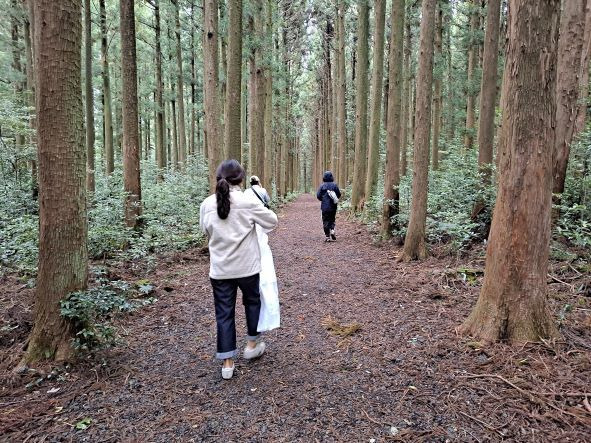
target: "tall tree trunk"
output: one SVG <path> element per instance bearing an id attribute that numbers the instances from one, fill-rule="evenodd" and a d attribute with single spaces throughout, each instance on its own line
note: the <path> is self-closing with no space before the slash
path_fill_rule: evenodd
<path id="1" fill-rule="evenodd" d="M 170 103 L 171 109 L 172 133 L 171 153 L 170 160 L 171 166 L 173 170 L 178 171 L 179 167 L 179 150 L 178 123 L 177 116 L 176 101 L 174 97 L 177 96 L 175 84 L 171 78 L 170 82 L 171 94 L 171 99 Z"/>
<path id="2" fill-rule="evenodd" d="M 392 32 L 389 56 L 389 79 L 387 135 L 387 146 L 384 185 L 384 200 L 382 212 L 381 234 L 384 239 L 389 238 L 394 227 L 392 217 L 399 213 L 399 191 L 398 187 L 400 182 L 400 152 L 403 141 L 403 127 L 407 124 L 401 114 L 404 77 L 403 68 L 403 48 L 405 13 L 405 0 L 392 0 L 391 27 Z"/>
<path id="3" fill-rule="evenodd" d="M 125 218 L 127 226 L 137 228 L 140 220 L 141 210 L 140 163 L 138 115 L 137 77 L 134 0 L 120 0 L 120 7 L 121 59 L 122 89 L 122 130 L 123 159 L 125 202 Z"/>
<path id="4" fill-rule="evenodd" d="M 576 122 L 579 112 L 585 112 L 585 108 L 579 101 L 579 78 L 581 71 L 581 62 L 583 57 L 586 9 L 588 0 L 571 0 L 564 3 L 560 24 L 560 31 L 558 47 L 556 130 L 556 136 L 553 172 L 553 194 L 561 194 L 564 190 L 564 186 L 570 151 L 570 147 L 575 131 Z M 561 200 L 557 196 L 556 203 Z M 590 69 L 587 63 L 586 70 Z"/>
<path id="5" fill-rule="evenodd" d="M 338 170 L 337 175 L 337 180 L 344 190 L 347 184 L 346 170 L 347 166 L 346 162 L 347 148 L 346 111 L 346 71 L 345 48 L 345 18 L 347 7 L 345 0 L 339 0 L 337 6 L 337 22 L 336 26 L 337 54 L 336 60 L 337 70 L 336 82 L 337 96 L 337 129 L 336 133 L 337 139 Z"/>
<path id="6" fill-rule="evenodd" d="M 226 112 L 224 129 L 225 133 L 225 144 L 228 154 L 228 158 L 233 159 L 241 160 L 242 137 L 241 130 L 241 106 L 240 106 L 242 83 L 242 0 L 228 0 L 229 15 L 228 20 L 227 79 L 226 94 Z"/>
<path id="7" fill-rule="evenodd" d="M 264 72 L 265 80 L 265 103 L 264 126 L 264 164 L 263 185 L 270 193 L 272 184 L 272 164 L 273 156 L 272 135 L 273 93 L 273 76 L 272 63 L 267 61 Z M 266 3 L 265 47 L 268 54 L 272 54 L 273 38 L 273 0 L 268 0 Z"/>
<path id="8" fill-rule="evenodd" d="M 407 172 L 407 157 L 409 133 L 409 124 L 413 107 L 412 97 L 411 82 L 412 76 L 410 60 L 412 49 L 412 36 L 411 19 L 406 20 L 405 27 L 404 66 L 404 93 L 403 97 L 404 101 L 403 126 L 402 131 L 401 166 L 400 175 L 405 176 Z"/>
<path id="9" fill-rule="evenodd" d="M 533 2 L 527 0 L 509 0 L 509 40 L 504 77 L 506 82 L 501 143 L 503 142 L 499 185 L 486 259 L 485 277 L 478 302 L 463 326 L 463 331 L 486 341 L 506 340 L 512 343 L 521 343 L 556 336 L 557 331 L 547 307 L 547 277 L 550 233 L 550 215 L 552 191 L 552 162 L 555 134 L 557 45 L 556 41 L 560 8 L 560 0 Z"/>
<path id="10" fill-rule="evenodd" d="M 494 137 L 494 122 L 497 90 L 498 48 L 500 16 L 500 0 L 489 0 L 488 4 L 483 61 L 483 70 L 481 84 L 478 141 L 479 152 L 478 159 L 479 170 L 482 177 L 482 186 L 489 185 L 491 178 Z M 475 204 L 472 213 L 473 219 L 486 208 L 483 200 L 479 199 Z"/>
<path id="11" fill-rule="evenodd" d="M 583 53 L 581 59 L 581 65 L 579 79 L 579 101 L 581 109 L 578 113 L 575 128 L 575 135 L 585 128 L 585 122 L 589 112 L 585 108 L 585 104 L 588 103 L 589 89 L 589 81 L 591 53 L 591 0 L 587 0 L 586 17 L 584 36 L 584 42 Z"/>
<path id="12" fill-rule="evenodd" d="M 473 145 L 475 122 L 475 100 L 474 81 L 477 53 L 478 47 L 475 36 L 478 24 L 478 17 L 476 11 L 478 0 L 471 0 L 470 9 L 470 35 L 468 53 L 467 82 L 466 88 L 467 92 L 466 111 L 466 124 L 464 140 L 464 147 L 466 150 L 471 149 Z"/>
<path id="13" fill-rule="evenodd" d="M 185 111 L 184 100 L 184 91 L 183 68 L 182 57 L 180 16 L 179 5 L 179 0 L 174 0 L 176 12 L 175 17 L 176 50 L 177 72 L 177 92 L 178 114 L 178 162 L 181 169 L 184 169 L 187 155 L 186 140 Z"/>
<path id="14" fill-rule="evenodd" d="M 217 183 L 215 175 L 216 168 L 222 160 L 222 151 L 220 141 L 221 134 L 220 117 L 220 102 L 218 94 L 218 0 L 204 0 L 203 52 L 204 74 L 203 90 L 204 96 L 205 130 L 205 135 L 209 168 L 210 190 L 214 191 Z"/>
<path id="15" fill-rule="evenodd" d="M 166 167 L 165 128 L 165 106 L 163 96 L 162 61 L 161 36 L 160 4 L 160 0 L 154 0 L 155 22 L 156 82 L 156 125 L 155 129 L 156 143 L 156 163 L 158 170 L 157 181 L 160 182 L 164 180 L 163 172 Z"/>
<path id="16" fill-rule="evenodd" d="M 34 18 L 33 5 L 32 1 L 26 0 L 25 5 L 27 10 L 24 25 L 24 36 L 26 63 L 26 87 L 28 100 L 27 101 L 30 109 L 29 116 L 29 127 L 33 130 L 30 139 L 30 145 L 35 146 L 37 142 L 36 137 L 35 93 L 34 68 L 34 51 L 32 41 L 34 39 L 33 24 Z M 35 157 L 31 161 L 31 184 L 32 198 L 38 199 L 38 161 L 35 153 Z"/>
<path id="17" fill-rule="evenodd" d="M 195 49 L 195 33 L 194 10 L 195 5 L 194 0 L 191 0 L 191 45 L 190 49 L 191 53 L 191 108 L 190 117 L 191 123 L 190 134 L 189 153 L 191 156 L 196 154 L 196 78 Z"/>
<path id="18" fill-rule="evenodd" d="M 384 36 L 385 20 L 386 0 L 375 0 L 374 23 L 375 23 L 373 52 L 374 54 L 372 80 L 372 92 L 369 136 L 368 140 L 369 144 L 368 155 L 367 174 L 364 193 L 367 199 L 371 198 L 375 189 L 377 182 L 380 145 L 381 113 L 384 60 Z"/>
<path id="19" fill-rule="evenodd" d="M 438 68 L 434 81 L 433 114 L 433 126 L 432 149 L 432 155 L 431 164 L 433 170 L 438 170 L 439 166 L 439 145 L 441 122 L 442 94 L 441 78 L 443 74 L 443 70 Z M 443 12 L 440 5 L 437 5 L 436 20 L 435 49 L 435 64 L 443 66 L 442 53 L 442 31 L 443 25 L 442 21 L 443 17 Z"/>
<path id="20" fill-rule="evenodd" d="M 86 168 L 87 172 L 86 179 L 86 190 L 90 192 L 95 192 L 95 150 L 94 146 L 95 140 L 94 115 L 94 103 L 92 77 L 92 37 L 90 0 L 85 0 L 84 8 L 85 26 L 85 102 L 86 124 L 86 141 L 87 161 Z"/>
<path id="21" fill-rule="evenodd" d="M 113 128 L 112 105 L 110 79 L 108 56 L 108 40 L 106 20 L 106 15 L 105 0 L 99 0 L 101 36 L 101 59 L 102 71 L 103 93 L 103 110 L 104 132 L 104 143 L 105 171 L 108 176 L 114 171 L 114 151 Z"/>
<path id="22" fill-rule="evenodd" d="M 86 242 L 87 236 L 87 223 L 85 185 L 86 168 L 81 81 L 81 2 L 77 0 L 60 0 L 58 8 L 54 0 L 35 0 L 34 5 L 35 77 L 36 91 L 40 190 L 39 219 L 39 263 L 37 281 L 34 325 L 29 340 L 25 363 L 45 358 L 60 360 L 68 359 L 72 353 L 73 326 L 60 315 L 60 301 L 73 291 L 83 290 L 87 287 L 88 259 Z"/>
<path id="23" fill-rule="evenodd" d="M 368 0 L 358 0 L 357 50 L 356 83 L 356 108 L 355 131 L 355 150 L 354 171 L 351 204 L 354 210 L 358 211 L 362 209 L 365 198 L 364 192 L 365 192 L 364 180 L 367 167 L 367 98 L 368 80 L 367 76 L 368 66 L 368 43 L 369 21 L 369 11 Z"/>
<path id="24" fill-rule="evenodd" d="M 250 168 L 250 173 L 257 175 L 264 182 L 265 155 L 264 132 L 265 106 L 265 76 L 262 49 L 258 44 L 252 48 L 249 65 L 250 69 L 249 100 L 249 124 Z M 250 26 L 255 37 L 258 41 L 262 41 L 264 37 L 264 26 L 265 20 L 263 8 L 263 0 L 256 0 L 253 4 L 254 9 L 253 14 L 250 18 Z"/>
<path id="25" fill-rule="evenodd" d="M 428 183 L 431 120 L 431 105 L 433 70 L 433 54 L 436 4 L 436 0 L 423 0 L 421 16 L 420 37 L 420 56 L 417 76 L 415 126 L 413 165 L 412 200 L 409 223 L 406 236 L 401 261 L 407 261 L 426 258 L 427 252 L 425 241 Z"/>

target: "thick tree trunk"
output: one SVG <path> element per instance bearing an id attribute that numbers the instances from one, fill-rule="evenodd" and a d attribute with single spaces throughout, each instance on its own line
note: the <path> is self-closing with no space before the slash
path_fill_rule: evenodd
<path id="1" fill-rule="evenodd" d="M 228 24 L 227 74 L 226 103 L 226 111 L 224 131 L 225 131 L 225 145 L 228 152 L 228 158 L 241 160 L 242 137 L 241 128 L 241 106 L 240 106 L 242 82 L 242 0 L 228 0 L 229 13 Z"/>
<path id="2" fill-rule="evenodd" d="M 387 135 L 387 145 L 384 184 L 384 200 L 382 212 L 381 234 L 384 239 L 390 238 L 393 227 L 392 217 L 399 213 L 399 191 L 398 187 L 400 182 L 400 152 L 403 141 L 403 127 L 407 124 L 401 114 L 404 77 L 403 68 L 403 48 L 405 13 L 405 0 L 392 0 L 391 27 L 392 33 L 389 56 L 389 79 Z"/>
<path id="3" fill-rule="evenodd" d="M 195 33 L 194 10 L 195 5 L 194 0 L 191 0 L 191 45 L 190 49 L 191 53 L 191 106 L 190 119 L 191 123 L 190 132 L 189 155 L 195 155 L 197 150 L 196 147 L 196 76 L 195 49 Z"/>
<path id="4" fill-rule="evenodd" d="M 374 23 L 375 22 L 373 51 L 374 55 L 373 61 L 371 112 L 370 116 L 369 139 L 367 173 L 364 193 L 367 199 L 371 198 L 375 190 L 377 182 L 380 146 L 381 112 L 383 85 L 384 53 L 384 36 L 385 20 L 386 0 L 375 0 Z"/>
<path id="5" fill-rule="evenodd" d="M 468 51 L 467 83 L 466 87 L 467 91 L 466 112 L 466 123 L 464 139 L 464 147 L 466 150 L 471 149 L 473 145 L 475 122 L 475 101 L 476 95 L 474 89 L 474 81 L 477 53 L 478 47 L 475 36 L 478 24 L 478 15 L 476 14 L 477 0 L 472 0 L 470 7 L 470 41 Z"/>
<path id="6" fill-rule="evenodd" d="M 205 136 L 207 147 L 207 152 L 209 167 L 210 189 L 213 193 L 217 183 L 215 175 L 216 168 L 222 160 L 220 114 L 220 102 L 218 92 L 218 0 L 204 0 L 203 50 L 204 78 L 203 86 L 204 90 Z"/>
<path id="7" fill-rule="evenodd" d="M 368 79 L 367 77 L 368 65 L 368 43 L 369 21 L 369 11 L 368 0 L 358 0 L 357 48 L 356 81 L 356 100 L 355 139 L 355 153 L 353 183 L 351 200 L 351 204 L 354 211 L 358 211 L 362 209 L 365 201 L 365 180 L 364 180 L 367 169 L 367 102 Z"/>
<path id="8" fill-rule="evenodd" d="M 485 341 L 507 340 L 511 343 L 521 343 L 556 336 L 558 332 L 547 307 L 547 278 L 550 232 L 550 216 L 552 189 L 552 161 L 555 136 L 556 96 L 557 33 L 560 8 L 560 0 L 533 2 L 527 0 L 509 0 L 509 43 L 506 60 L 504 98 L 502 153 L 498 191 L 487 252 L 484 282 L 477 304 L 463 326 L 463 332 L 473 335 Z"/>
<path id="9" fill-rule="evenodd" d="M 137 228 L 139 224 L 141 212 L 140 161 L 140 146 L 138 122 L 137 68 L 136 63 L 135 18 L 134 0 L 121 0 L 120 5 L 121 60 L 122 86 L 122 129 L 123 161 L 125 201 L 125 218 L 127 226 Z"/>
<path id="10" fill-rule="evenodd" d="M 265 66 L 264 74 L 265 78 L 265 106 L 264 129 L 264 140 L 265 150 L 264 163 L 263 186 L 271 193 L 272 179 L 273 174 L 272 172 L 273 152 L 272 139 L 273 135 L 272 130 L 273 100 L 273 75 L 272 63 L 268 60 Z M 267 55 L 272 54 L 273 38 L 273 0 L 268 0 L 266 4 L 265 47 L 267 51 Z"/>
<path id="11" fill-rule="evenodd" d="M 441 78 L 443 73 L 443 69 L 438 69 L 434 81 L 433 112 L 433 126 L 432 149 L 432 155 L 431 164 L 433 170 L 439 170 L 439 143 L 441 123 L 442 93 Z M 442 52 L 442 23 L 443 13 L 440 5 L 437 6 L 436 21 L 435 46 L 435 61 L 443 67 Z"/>
<path id="12" fill-rule="evenodd" d="M 344 0 L 339 0 L 338 5 L 336 30 L 337 52 L 336 60 L 337 70 L 336 84 L 337 94 L 337 131 L 336 129 L 338 162 L 337 181 L 344 190 L 347 184 L 346 170 L 347 166 L 346 160 L 347 150 L 346 110 L 346 71 L 345 48 L 345 18 L 347 6 Z"/>
<path id="13" fill-rule="evenodd" d="M 87 161 L 86 168 L 87 172 L 86 181 L 86 188 L 88 192 L 95 192 L 95 149 L 94 145 L 95 141 L 94 114 L 94 103 L 92 79 L 92 37 L 90 0 L 85 0 L 84 8 L 85 26 L 85 104 L 86 126 L 86 141 Z"/>
<path id="14" fill-rule="evenodd" d="M 156 163 L 158 170 L 157 181 L 161 182 L 164 178 L 163 172 L 166 167 L 167 160 L 165 144 L 165 106 L 163 96 L 162 61 L 161 38 L 160 1 L 161 0 L 154 0 L 155 20 L 155 48 L 156 70 L 156 120 L 155 124 L 156 150 Z"/>
<path id="15" fill-rule="evenodd" d="M 86 168 L 81 80 L 81 2 L 77 0 L 60 0 L 58 8 L 54 0 L 35 0 L 34 5 L 35 29 L 35 68 L 40 185 L 39 206 L 39 265 L 37 279 L 34 325 L 29 340 L 25 363 L 45 358 L 63 360 L 70 358 L 72 353 L 71 341 L 73 336 L 72 326 L 60 315 L 60 301 L 71 292 L 85 289 L 87 284 L 88 262 L 86 241 L 87 237 L 87 223 L 85 185 Z"/>
<path id="16" fill-rule="evenodd" d="M 581 64 L 583 56 L 586 9 L 588 0 L 569 0 L 564 3 L 560 24 L 560 31 L 558 47 L 556 129 L 556 136 L 553 173 L 553 194 L 560 194 L 564 191 L 564 187 L 571 143 L 575 134 L 576 122 L 579 112 L 585 112 L 585 108 L 579 101 L 579 78 L 581 71 Z M 556 203 L 561 200 L 557 196 Z"/>
<path id="17" fill-rule="evenodd" d="M 105 0 L 99 0 L 101 36 L 101 59 L 102 71 L 103 93 L 103 111 L 104 133 L 104 143 L 105 171 L 108 176 L 114 171 L 114 151 L 113 128 L 112 105 L 109 67 L 108 58 L 108 40 L 106 20 Z"/>
<path id="18" fill-rule="evenodd" d="M 177 92 L 178 114 L 178 163 L 181 169 L 184 169 L 186 161 L 187 153 L 185 116 L 184 93 L 183 66 L 182 60 L 181 35 L 179 4 L 179 0 L 174 0 L 176 10 L 175 19 L 176 51 L 177 73 Z"/>
<path id="19" fill-rule="evenodd" d="M 426 258 L 427 252 L 425 241 L 425 234 L 427 207 L 428 179 L 431 123 L 431 104 L 433 72 L 433 56 L 436 4 L 436 0 L 423 0 L 422 7 L 420 33 L 420 52 L 416 90 L 416 103 L 413 165 L 412 200 L 409 223 L 406 236 L 401 260 L 406 261 Z"/>

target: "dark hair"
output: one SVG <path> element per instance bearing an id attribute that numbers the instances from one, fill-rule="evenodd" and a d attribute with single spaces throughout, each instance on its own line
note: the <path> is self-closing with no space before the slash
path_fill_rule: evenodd
<path id="1" fill-rule="evenodd" d="M 251 185 L 255 185 L 259 184 L 259 181 L 253 178 L 251 178 L 250 183 Z"/>
<path id="2" fill-rule="evenodd" d="M 218 167 L 216 171 L 216 177 L 217 181 L 216 190 L 217 212 L 219 217 L 222 219 L 226 219 L 230 211 L 230 185 L 239 185 L 243 180 L 245 173 L 244 169 L 237 160 L 232 159 L 223 161 Z"/>

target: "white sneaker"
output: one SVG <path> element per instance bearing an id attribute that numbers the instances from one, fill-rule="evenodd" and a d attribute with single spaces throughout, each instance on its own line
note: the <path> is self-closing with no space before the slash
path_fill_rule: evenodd
<path id="1" fill-rule="evenodd" d="M 332 240 L 332 241 L 336 241 L 336 238 L 335 231 L 336 230 L 332 229 L 330 231 L 330 236 Z"/>
<path id="2" fill-rule="evenodd" d="M 231 367 L 227 368 L 226 367 L 222 367 L 222 378 L 225 379 L 230 379 L 232 378 L 235 367 L 234 363 Z"/>
<path id="3" fill-rule="evenodd" d="M 258 342 L 255 347 L 251 349 L 247 348 L 245 348 L 243 353 L 243 357 L 248 360 L 257 358 L 261 356 L 264 352 L 267 345 L 263 342 Z"/>

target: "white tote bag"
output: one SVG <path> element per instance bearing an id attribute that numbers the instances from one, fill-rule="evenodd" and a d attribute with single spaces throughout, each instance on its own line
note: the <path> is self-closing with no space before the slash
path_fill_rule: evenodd
<path id="1" fill-rule="evenodd" d="M 260 332 L 271 330 L 280 327 L 280 311 L 278 293 L 278 288 L 273 259 L 272 253 L 268 241 L 268 236 L 261 227 L 257 225 L 256 228 L 261 257 L 260 288 L 261 307 L 257 331 Z"/>

